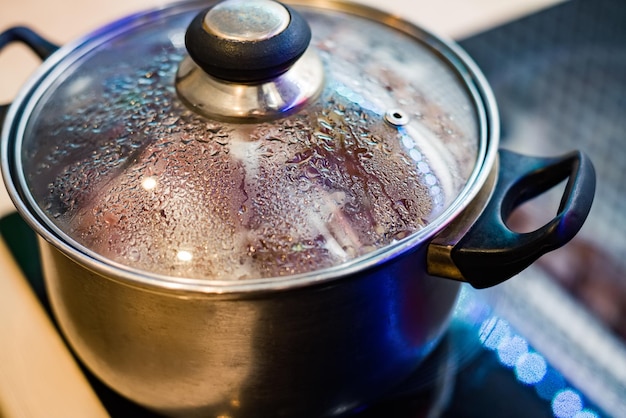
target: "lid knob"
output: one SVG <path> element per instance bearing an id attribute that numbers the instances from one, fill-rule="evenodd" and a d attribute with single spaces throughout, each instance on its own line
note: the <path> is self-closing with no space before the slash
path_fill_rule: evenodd
<path id="1" fill-rule="evenodd" d="M 189 55 L 181 61 L 176 78 L 176 88 L 180 99 L 196 113 L 212 119 L 241 122 L 277 119 L 297 111 L 312 102 L 318 97 L 324 86 L 324 67 L 314 48 L 309 48 L 312 36 L 310 28 L 304 17 L 290 7 L 272 0 L 225 0 L 200 13 L 187 28 L 185 40 Z"/>
<path id="2" fill-rule="evenodd" d="M 286 72 L 305 52 L 311 39 L 311 30 L 303 17 L 291 8 L 272 0 L 225 0 L 200 13 L 192 22 L 186 32 L 185 42 L 189 55 L 206 73 L 214 77 L 233 82 L 257 82 L 274 78 Z"/>

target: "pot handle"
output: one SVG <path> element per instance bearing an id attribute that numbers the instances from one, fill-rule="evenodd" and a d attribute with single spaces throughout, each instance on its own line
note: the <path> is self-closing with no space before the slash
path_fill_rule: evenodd
<path id="1" fill-rule="evenodd" d="M 14 42 L 21 42 L 28 46 L 37 56 L 43 60 L 46 59 L 60 47 L 48 41 L 27 27 L 17 26 L 0 33 L 0 51 L 5 47 Z M 4 120 L 9 106 L 8 104 L 0 105 L 0 125 Z"/>
<path id="2" fill-rule="evenodd" d="M 543 158 L 526 156 L 500 149 L 498 175 L 494 191 L 479 217 L 456 242 L 451 242 L 445 231 L 429 245 L 427 263 L 429 273 L 469 282 L 474 288 L 486 288 L 502 282 L 522 271 L 544 254 L 561 247 L 571 240 L 581 228 L 591 208 L 595 189 L 595 171 L 591 162 L 584 153 L 577 151 L 555 158 Z M 538 196 L 566 179 L 568 179 L 556 216 L 546 224 L 533 232 L 517 233 L 508 228 L 505 222 L 514 209 L 526 201 Z M 451 225 L 452 235 L 463 229 L 456 225 Z M 465 217 L 461 216 L 459 221 L 464 223 Z"/>

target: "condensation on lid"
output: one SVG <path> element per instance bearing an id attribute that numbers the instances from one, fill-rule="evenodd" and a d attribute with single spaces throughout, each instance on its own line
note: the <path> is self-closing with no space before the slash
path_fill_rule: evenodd
<path id="1" fill-rule="evenodd" d="M 324 65 L 327 81 L 319 98 L 299 112 L 274 121 L 252 124 L 226 123 L 205 119 L 183 106 L 172 84 L 179 64 L 186 54 L 181 41 L 187 25 L 198 11 L 188 7 L 133 27 L 104 42 L 97 42 L 68 57 L 69 66 L 42 90 L 24 133 L 21 158 L 27 190 L 52 223 L 72 240 L 111 261 L 150 272 L 180 277 L 232 280 L 284 276 L 335 266 L 413 235 L 443 212 L 465 186 L 476 164 L 480 136 L 476 105 L 461 76 L 430 47 L 408 35 L 377 22 L 353 15 L 298 6 L 312 28 L 312 43 Z"/>

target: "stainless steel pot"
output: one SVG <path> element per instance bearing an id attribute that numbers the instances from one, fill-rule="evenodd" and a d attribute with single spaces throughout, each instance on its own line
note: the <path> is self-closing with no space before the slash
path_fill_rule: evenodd
<path id="1" fill-rule="evenodd" d="M 554 158 L 535 158 L 498 150 L 499 124 L 495 101 L 480 71 L 458 47 L 397 18 L 363 6 L 333 1 L 296 2 L 287 7 L 268 1 L 187 2 L 129 17 L 59 49 L 22 27 L 0 34 L 0 46 L 22 40 L 46 60 L 11 106 L 2 108 L 2 170 L 9 193 L 22 216 L 39 233 L 45 278 L 53 309 L 65 336 L 81 360 L 105 383 L 135 402 L 165 414 L 180 416 L 337 416 L 374 402 L 408 376 L 434 347 L 444 331 L 463 280 L 479 288 L 494 285 L 520 272 L 544 253 L 564 245 L 577 233 L 589 212 L 595 188 L 594 168 L 581 151 Z M 536 232 L 515 233 L 504 222 L 515 207 L 566 179 L 567 184 L 557 216 Z"/>

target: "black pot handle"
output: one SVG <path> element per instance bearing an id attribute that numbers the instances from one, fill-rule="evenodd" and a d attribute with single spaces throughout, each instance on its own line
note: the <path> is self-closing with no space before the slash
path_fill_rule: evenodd
<path id="1" fill-rule="evenodd" d="M 544 254 L 561 247 L 571 240 L 581 228 L 591 208 L 595 189 L 595 171 L 591 162 L 584 153 L 577 151 L 555 158 L 542 158 L 525 156 L 500 149 L 498 177 L 494 191 L 482 213 L 460 240 L 453 245 L 441 246 L 430 244 L 428 261 L 429 272 L 469 282 L 475 289 L 493 286 L 521 272 Z M 566 178 L 568 180 L 557 214 L 551 221 L 533 232 L 523 233 L 514 232 L 506 226 L 506 220 L 516 207 L 554 187 Z M 435 265 L 445 259 L 454 266 Z M 442 247 L 446 253 L 446 257 L 441 256 Z"/>
<path id="2" fill-rule="evenodd" d="M 6 46 L 14 42 L 21 42 L 28 46 L 37 56 L 43 60 L 46 59 L 60 47 L 50 42 L 28 28 L 19 26 L 8 29 L 0 34 L 0 51 Z M 6 105 L 0 105 L 0 124 L 4 121 L 9 105 L 5 104 Z"/>

